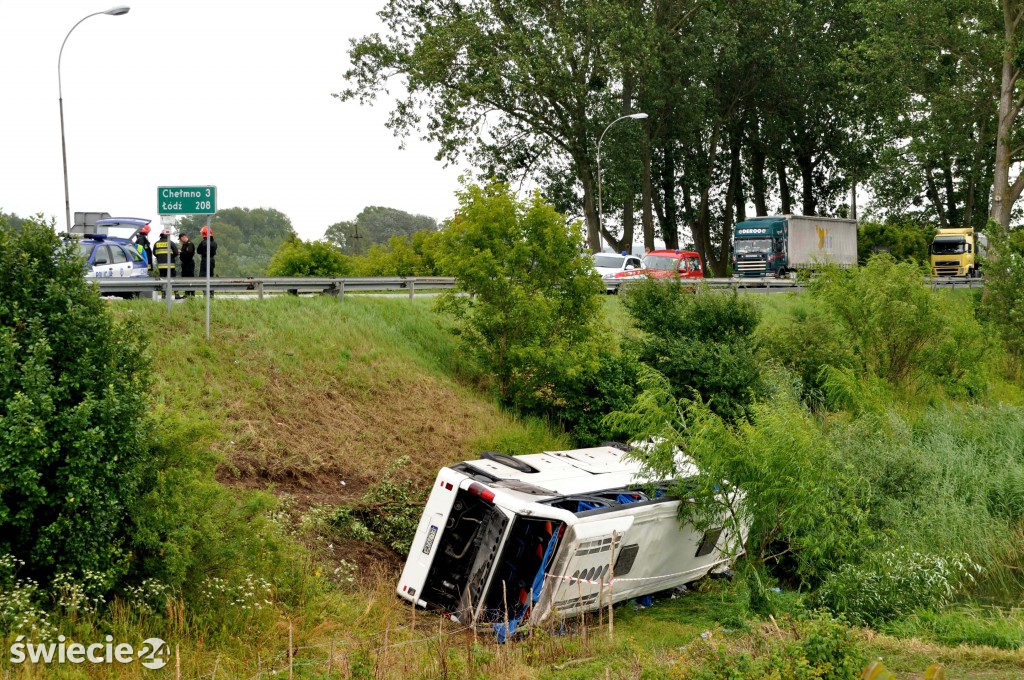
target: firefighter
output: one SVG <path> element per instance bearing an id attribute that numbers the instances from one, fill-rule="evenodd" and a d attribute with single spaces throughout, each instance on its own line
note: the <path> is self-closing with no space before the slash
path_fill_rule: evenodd
<path id="1" fill-rule="evenodd" d="M 146 259 L 148 270 L 153 271 L 154 267 L 153 254 L 148 237 L 151 229 L 148 224 L 139 229 L 136 238 L 136 247 L 142 256 Z"/>
<path id="2" fill-rule="evenodd" d="M 158 269 L 158 273 L 161 278 L 168 277 L 174 277 L 176 274 L 176 262 L 178 255 L 178 248 L 176 244 L 170 240 L 170 229 L 165 228 L 161 233 L 160 237 L 153 247 L 153 252 Z"/>
<path id="3" fill-rule="evenodd" d="M 217 252 L 217 245 L 213 237 L 211 228 L 208 226 L 203 226 L 201 230 L 201 235 L 203 239 L 196 249 L 196 254 L 200 256 L 200 264 L 197 276 L 206 277 L 208 273 L 210 277 L 215 276 L 215 259 Z M 207 270 L 207 261 L 209 264 L 209 270 Z"/>

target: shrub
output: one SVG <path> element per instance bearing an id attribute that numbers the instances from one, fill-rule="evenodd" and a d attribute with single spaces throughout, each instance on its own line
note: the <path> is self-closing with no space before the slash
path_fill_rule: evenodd
<path id="1" fill-rule="evenodd" d="M 628 433 L 608 426 L 603 419 L 609 413 L 627 408 L 635 397 L 638 389 L 638 363 L 633 355 L 605 349 L 598 356 L 596 369 L 582 371 L 558 381 L 553 387 L 551 398 L 537 404 L 535 410 L 561 423 L 565 430 L 571 433 L 576 446 L 585 447 L 596 446 L 604 441 L 628 439 Z"/>
<path id="2" fill-rule="evenodd" d="M 27 220 L 17 232 L 0 228 L 0 383 L 0 533 L 0 552 L 24 561 L 23 573 L 46 586 L 60 573 L 80 577 L 89 572 L 102 584 L 93 589 L 101 596 L 129 571 L 132 559 L 129 512 L 148 490 L 147 471 L 153 459 L 147 414 L 148 366 L 138 331 L 132 324 L 114 321 L 101 297 L 83 279 L 83 265 L 73 245 L 63 244 L 51 226 Z"/>
<path id="3" fill-rule="evenodd" d="M 370 487 L 358 503 L 340 507 L 326 515 L 326 519 L 330 528 L 343 538 L 382 543 L 404 557 L 410 550 L 426 495 L 409 480 L 397 483 L 394 478 L 401 468 L 408 464 L 410 458 L 403 456 L 392 463 L 385 472 L 383 479 Z"/>
<path id="4" fill-rule="evenodd" d="M 766 319 L 758 328 L 756 333 L 757 343 L 765 358 L 770 358 L 799 377 L 802 385 L 802 396 L 813 403 L 821 400 L 825 384 L 824 367 L 851 368 L 858 364 L 844 332 L 818 303 L 805 297 L 797 300 L 795 306 L 785 315 L 779 318 Z"/>
<path id="5" fill-rule="evenodd" d="M 710 639 L 699 643 L 699 647 L 688 655 L 687 666 L 683 676 L 690 680 L 710 680 L 760 678 L 814 678 L 824 680 L 852 680 L 859 678 L 868 660 L 866 653 L 842 620 L 833 618 L 825 612 L 817 612 L 807 619 L 793 622 L 794 636 L 782 634 L 761 635 L 751 646 L 757 651 L 751 652 L 717 648 Z"/>
<path id="6" fill-rule="evenodd" d="M 408 235 L 392 236 L 385 245 L 373 244 L 365 256 L 354 259 L 355 274 L 362 276 L 438 276 L 443 274 L 437 252 L 441 238 L 441 232 L 430 230 L 424 230 Z"/>
<path id="7" fill-rule="evenodd" d="M 1019 361 L 1024 357 L 1024 230 L 1007 231 L 994 222 L 990 226 L 991 237 L 989 254 L 985 267 L 985 287 L 982 299 L 982 311 L 986 320 L 995 327 L 1012 355 Z"/>
<path id="8" fill-rule="evenodd" d="M 860 372 L 908 389 L 920 388 L 934 381 L 944 384 L 953 392 L 976 393 L 985 387 L 978 375 L 988 347 L 983 332 L 966 303 L 957 303 L 922 286 L 922 269 L 911 263 L 897 263 L 888 253 L 871 257 L 866 266 L 851 270 L 827 269 L 812 283 L 811 292 L 838 325 L 855 356 Z"/>
<path id="9" fill-rule="evenodd" d="M 655 438 L 658 444 L 634 453 L 652 479 L 677 479 L 676 495 L 695 499 L 682 521 L 692 521 L 700 528 L 743 525 L 750 527 L 746 550 L 753 562 L 767 564 L 777 576 L 800 585 L 814 586 L 830 572 L 860 553 L 873 539 L 865 518 L 866 492 L 854 466 L 845 461 L 823 432 L 821 425 L 799 402 L 795 389 L 785 386 L 785 374 L 773 375 L 773 382 L 781 386 L 768 403 L 752 405 L 750 419 L 730 424 L 699 399 L 678 401 L 664 378 L 647 368 L 641 375 L 642 392 L 631 409 L 608 416 L 611 425 L 625 429 L 638 439 Z M 682 449 L 700 472 L 694 475 L 691 467 L 676 454 Z M 721 491 L 738 486 L 743 495 L 736 496 Z"/>
<path id="10" fill-rule="evenodd" d="M 862 266 L 874 255 L 881 252 L 887 252 L 898 261 L 910 261 L 923 265 L 929 264 L 929 246 L 937 229 L 931 225 L 922 225 L 912 220 L 904 219 L 903 221 L 882 223 L 870 222 L 861 222 L 858 227 L 858 260 Z"/>
<path id="11" fill-rule="evenodd" d="M 847 617 L 852 623 L 876 626 L 882 622 L 920 610 L 939 610 L 949 604 L 956 595 L 973 582 L 980 569 L 966 554 L 945 557 L 923 554 L 904 549 L 894 551 L 883 553 L 863 565 L 846 564 L 828 576 L 816 594 L 816 599 L 824 606 Z"/>
<path id="12" fill-rule="evenodd" d="M 565 218 L 543 202 L 538 194 L 521 203 L 504 184 L 496 183 L 485 187 L 471 186 L 459 194 L 459 212 L 442 234 L 438 255 L 444 270 L 458 273 L 457 288 L 442 295 L 438 306 L 453 315 L 463 348 L 493 380 L 503 402 L 510 405 L 533 404 L 548 398 L 554 383 L 595 366 L 602 283 L 592 269 L 589 258 L 582 254 L 582 235 L 579 223 L 566 227 Z"/>
<path id="13" fill-rule="evenodd" d="M 635 325 L 647 335 L 638 342 L 636 350 L 640 360 L 667 377 L 677 398 L 689 398 L 695 392 L 708 403 L 714 412 L 730 420 L 741 418 L 761 390 L 760 363 L 753 347 L 752 336 L 759 319 L 758 311 L 750 299 L 736 294 L 704 292 L 695 295 L 679 283 L 650 280 L 631 285 L 624 296 L 624 304 Z"/>
<path id="14" fill-rule="evenodd" d="M 293 235 L 283 242 L 274 254 L 267 268 L 267 275 L 273 277 L 339 277 L 351 275 L 353 268 L 351 258 L 345 255 L 334 245 L 326 241 L 313 241 L 305 242 Z"/>

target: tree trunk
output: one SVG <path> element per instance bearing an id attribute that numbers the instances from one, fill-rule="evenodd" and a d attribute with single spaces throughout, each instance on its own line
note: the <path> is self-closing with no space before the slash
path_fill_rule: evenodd
<path id="1" fill-rule="evenodd" d="M 1004 37 L 1001 74 L 1001 86 L 999 102 L 993 189 L 993 199 L 990 216 L 1006 229 L 1009 225 L 1013 206 L 1024 188 L 1024 172 L 1010 184 L 1010 171 L 1013 160 L 1012 136 L 1015 120 L 1022 102 L 1016 98 L 1016 85 L 1021 71 L 1015 64 L 1018 42 L 1017 34 L 1022 15 L 1022 8 L 1019 0 L 1001 0 L 1004 22 Z"/>
<path id="2" fill-rule="evenodd" d="M 926 189 L 929 199 L 935 207 L 940 228 L 946 229 L 950 227 L 944 204 L 938 192 L 931 167 L 926 170 Z"/>
<path id="3" fill-rule="evenodd" d="M 740 148 L 738 135 L 734 133 L 730 140 L 730 169 L 725 208 L 722 224 L 721 241 L 719 252 L 713 253 L 710 242 L 707 247 L 708 255 L 706 261 L 715 276 L 723 278 L 726 274 L 726 266 L 729 261 L 731 234 L 734 221 L 734 206 L 738 206 L 742 200 L 742 178 Z M 739 221 L 739 214 L 738 209 L 735 214 Z"/>
<path id="4" fill-rule="evenodd" d="M 699 211 L 693 231 L 693 236 L 696 248 L 705 263 L 710 263 L 713 268 L 715 266 L 711 258 L 710 227 L 710 191 L 718 149 L 721 129 L 721 120 L 716 120 L 709 140 L 707 172 L 702 180 Z"/>
<path id="5" fill-rule="evenodd" d="M 641 190 L 642 206 L 642 216 L 643 242 L 645 251 L 654 250 L 654 229 L 652 205 L 651 149 L 649 136 L 645 136 L 644 144 L 641 150 L 642 160 L 642 186 Z"/>
<path id="6" fill-rule="evenodd" d="M 960 221 L 956 204 L 956 198 L 951 164 L 948 158 L 942 168 L 948 217 L 949 222 L 955 229 L 964 226 Z"/>
<path id="7" fill-rule="evenodd" d="M 974 226 L 974 218 L 976 197 L 980 181 L 981 169 L 983 166 L 982 155 L 984 147 L 985 133 L 985 126 L 983 122 L 979 127 L 978 137 L 971 160 L 971 169 L 968 186 L 965 199 L 964 220 L 964 225 L 968 227 Z"/>
<path id="8" fill-rule="evenodd" d="M 675 195 L 675 156 L 671 142 L 667 142 L 663 148 L 664 158 L 662 169 L 662 187 L 664 206 L 664 220 L 662 226 L 662 235 L 667 249 L 678 249 L 678 210 Z"/>
<path id="9" fill-rule="evenodd" d="M 779 158 L 776 162 L 776 171 L 778 178 L 780 192 L 781 212 L 784 215 L 792 214 L 792 196 L 788 180 L 785 163 L 783 159 Z"/>
<path id="10" fill-rule="evenodd" d="M 801 172 L 802 192 L 802 210 L 804 215 L 808 216 L 812 216 L 816 214 L 816 201 L 814 193 L 814 185 L 813 178 L 814 164 L 812 154 L 797 153 L 796 159 Z"/>
<path id="11" fill-rule="evenodd" d="M 764 216 L 768 214 L 766 198 L 767 194 L 766 159 L 760 136 L 760 120 L 755 116 L 752 130 L 751 143 L 751 162 L 752 166 L 751 183 L 753 189 L 755 210 L 756 216 Z"/>
<path id="12" fill-rule="evenodd" d="M 634 206 L 635 195 L 632 180 L 633 175 L 631 171 L 627 175 L 627 190 L 624 197 L 622 223 L 622 235 L 616 246 L 616 252 L 626 251 L 631 253 L 634 239 L 634 227 L 635 223 Z M 623 97 L 621 115 L 627 115 L 633 113 L 632 104 L 634 84 L 633 72 L 627 69 L 623 79 Z M 626 121 L 635 123 L 635 121 Z"/>

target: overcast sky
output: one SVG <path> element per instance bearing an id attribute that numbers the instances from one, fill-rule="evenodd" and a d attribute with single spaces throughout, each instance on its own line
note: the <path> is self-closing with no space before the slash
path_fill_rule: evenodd
<path id="1" fill-rule="evenodd" d="M 271 207 L 288 215 L 301 238 L 319 238 L 331 223 L 352 218 L 367 205 L 387 206 L 444 220 L 453 212 L 459 171 L 434 160 L 436 148 L 412 138 L 406 150 L 384 125 L 392 105 L 388 99 L 369 107 L 331 97 L 343 88 L 349 39 L 384 29 L 375 13 L 386 0 L 61 0 L 0 0 L 0 210 L 24 216 L 42 212 L 63 227 L 65 218 L 61 152 L 57 60 L 65 35 L 83 16 L 125 3 L 132 8 L 126 16 L 95 15 L 74 29 L 65 47 L 61 66 L 71 209 L 152 218 L 157 224 L 157 186 L 216 185 L 219 207 Z"/>

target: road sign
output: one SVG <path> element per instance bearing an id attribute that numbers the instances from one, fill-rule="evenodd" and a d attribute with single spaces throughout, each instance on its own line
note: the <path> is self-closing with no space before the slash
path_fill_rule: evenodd
<path id="1" fill-rule="evenodd" d="M 193 186 L 191 187 L 158 187 L 158 214 L 163 215 L 214 214 L 216 210 L 216 186 Z"/>

